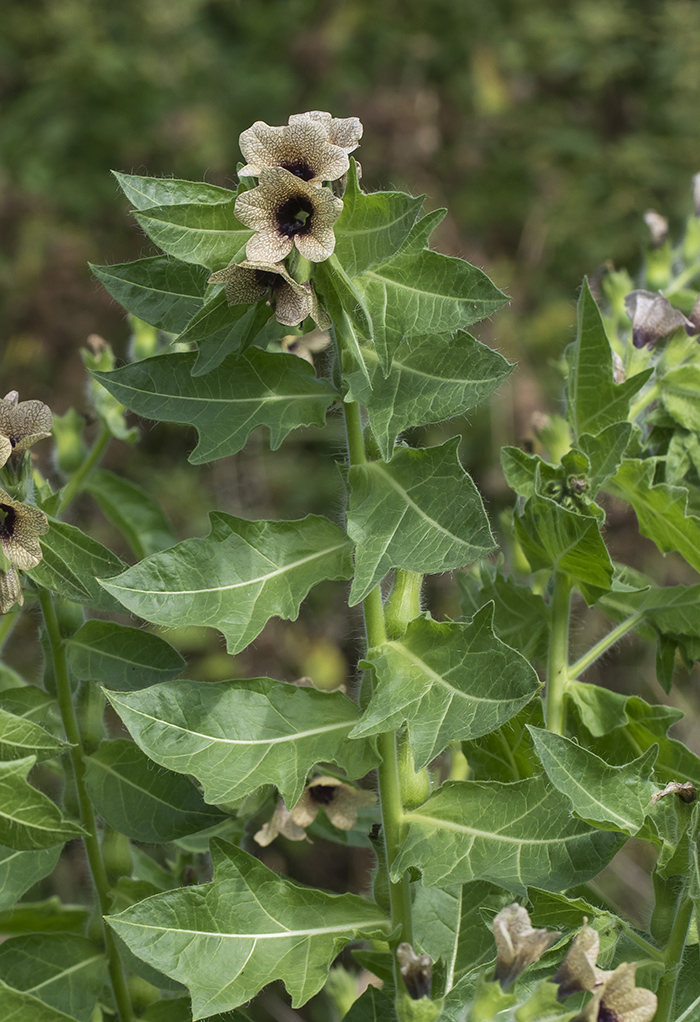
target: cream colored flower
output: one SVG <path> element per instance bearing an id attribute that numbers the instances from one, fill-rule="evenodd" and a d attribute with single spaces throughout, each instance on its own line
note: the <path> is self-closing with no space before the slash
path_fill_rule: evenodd
<path id="1" fill-rule="evenodd" d="M 559 984 L 558 1000 L 562 1000 L 575 992 L 586 990 L 592 991 L 601 981 L 604 974 L 596 965 L 600 946 L 600 937 L 598 931 L 588 925 L 584 917 L 584 926 L 574 939 L 564 961 L 555 975 L 553 981 Z"/>
<path id="2" fill-rule="evenodd" d="M 239 172 L 240 177 L 251 176 L 260 177 L 267 168 L 283 168 L 298 178 L 312 185 L 320 185 L 325 181 L 335 181 L 347 172 L 349 165 L 348 154 L 345 148 L 331 142 L 326 124 L 309 116 L 302 115 L 285 126 L 275 128 L 260 120 L 240 135 L 239 142 L 246 164 Z"/>
<path id="3" fill-rule="evenodd" d="M 336 778 L 329 776 L 319 776 L 307 785 L 301 797 L 290 814 L 292 821 L 302 827 L 308 827 L 315 819 L 320 808 L 324 810 L 331 823 L 338 829 L 347 831 L 352 829 L 357 822 L 358 808 L 366 808 L 375 804 L 378 798 L 374 792 L 358 789 Z"/>
<path id="4" fill-rule="evenodd" d="M 250 304 L 258 301 L 267 296 L 269 300 L 275 298 L 275 316 L 278 322 L 284 325 L 295 326 L 299 324 L 310 315 L 319 314 L 320 310 L 311 284 L 300 284 L 291 277 L 282 263 L 252 262 L 246 260 L 215 272 L 208 279 L 209 283 L 225 283 L 225 295 L 229 305 Z"/>
<path id="5" fill-rule="evenodd" d="M 657 996 L 650 990 L 635 986 L 636 963 L 624 962 L 613 971 L 601 974 L 601 980 L 594 990 L 594 996 L 573 1022 L 652 1022 L 657 1011 Z"/>
<path id="6" fill-rule="evenodd" d="M 318 188 L 308 184 L 281 167 L 263 171 L 259 186 L 238 195 L 235 206 L 235 214 L 242 223 L 256 232 L 249 240 L 246 247 L 247 260 L 259 263 L 278 263 L 289 255 L 295 245 L 302 256 L 313 262 L 323 261 L 332 254 L 335 246 L 333 227 L 343 209 L 343 203 L 326 188 Z"/>
<path id="7" fill-rule="evenodd" d="M 290 840 L 299 841 L 306 839 L 306 833 L 304 829 L 293 821 L 290 813 L 286 808 L 284 801 L 280 800 L 271 818 L 254 836 L 254 841 L 262 847 L 266 847 L 280 834 Z"/>
<path id="8" fill-rule="evenodd" d="M 500 911 L 493 920 L 493 929 L 497 951 L 497 959 L 494 979 L 499 981 L 503 990 L 507 990 L 526 967 L 539 960 L 542 955 L 561 936 L 560 932 L 533 928 L 527 910 L 514 902 Z"/>
<path id="9" fill-rule="evenodd" d="M 305 120 L 310 120 L 321 124 L 325 129 L 327 140 L 333 145 L 340 147 L 348 154 L 352 152 L 359 146 L 363 131 L 363 125 L 357 117 L 343 118 L 333 118 L 330 113 L 321 111 L 310 111 L 305 113 L 292 115 L 288 119 L 290 126 Z"/>
<path id="10" fill-rule="evenodd" d="M 24 600 L 23 592 L 19 581 L 19 577 L 16 571 L 13 567 L 9 567 L 6 571 L 0 571 L 0 614 L 6 613 L 16 604 L 22 607 Z"/>
<path id="11" fill-rule="evenodd" d="M 47 532 L 49 527 L 45 514 L 37 509 L 14 500 L 5 491 L 0 489 L 0 543 L 6 558 L 14 567 L 25 570 L 36 567 L 42 559 L 42 552 L 37 537 Z"/>
<path id="12" fill-rule="evenodd" d="M 16 391 L 12 391 L 0 400 L 0 434 L 10 442 L 12 458 L 18 459 L 35 443 L 49 436 L 52 426 L 52 414 L 47 405 L 40 401 L 32 400 L 18 403 Z"/>

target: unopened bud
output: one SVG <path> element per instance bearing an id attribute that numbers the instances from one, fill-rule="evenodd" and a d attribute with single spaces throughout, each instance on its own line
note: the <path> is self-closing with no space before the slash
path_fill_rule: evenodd
<path id="1" fill-rule="evenodd" d="M 416 954 L 411 945 L 405 942 L 399 945 L 396 952 L 401 974 L 408 993 L 413 1000 L 418 1000 L 422 997 L 430 997 L 432 968 L 432 960 L 428 954 Z"/>

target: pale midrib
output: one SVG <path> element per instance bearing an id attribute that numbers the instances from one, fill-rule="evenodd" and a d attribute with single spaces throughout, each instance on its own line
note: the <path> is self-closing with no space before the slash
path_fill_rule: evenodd
<path id="1" fill-rule="evenodd" d="M 496 305 L 496 299 L 485 300 L 476 298 L 472 296 L 445 294 L 434 291 L 427 291 L 410 285 L 404 284 L 392 278 L 383 276 L 368 269 L 360 276 L 373 278 L 385 286 L 388 284 L 398 289 L 433 299 L 437 298 L 446 301 L 450 301 L 463 304 L 470 304 L 479 303 L 483 308 L 492 305 Z"/>
<path id="2" fill-rule="evenodd" d="M 208 593 L 229 591 L 265 583 L 271 579 L 294 569 L 321 557 L 327 556 L 343 548 L 347 545 L 342 543 L 281 567 L 265 575 L 235 583 L 217 586 L 206 589 L 190 590 L 144 590 L 126 586 L 117 585 L 109 579 L 97 580 L 109 590 L 116 589 L 127 592 L 158 596 L 198 595 Z"/>
<path id="3" fill-rule="evenodd" d="M 120 283 L 126 283 L 145 292 L 153 292 L 161 295 L 179 298 L 185 298 L 202 302 L 201 296 L 197 294 L 191 294 L 184 292 L 175 292 L 166 289 L 154 287 L 129 280 L 114 274 L 105 273 L 102 275 L 112 281 L 116 281 Z"/>
<path id="4" fill-rule="evenodd" d="M 95 653 L 101 658 L 109 660 L 113 660 L 118 663 L 122 663 L 129 667 L 144 669 L 150 671 L 156 671 L 159 673 L 167 673 L 170 669 L 154 667 L 150 664 L 131 660 L 117 654 L 102 650 L 86 643 L 76 641 L 72 638 L 68 643 L 69 647 L 85 650 L 89 653 Z"/>
<path id="5" fill-rule="evenodd" d="M 86 967 L 95 962 L 102 960 L 102 955 L 96 955 L 88 959 L 85 959 L 73 966 L 65 969 L 33 987 L 28 988 L 26 992 L 32 994 L 46 986 L 53 984 L 61 980 L 65 977 Z"/>
<path id="6" fill-rule="evenodd" d="M 213 404 L 236 405 L 259 405 L 276 402 L 305 400 L 325 401 L 330 396 L 326 393 L 318 393 L 272 394 L 247 398 L 237 398 L 227 397 L 223 398 L 192 396 L 147 390 L 116 380 L 116 386 L 125 391 L 138 395 L 183 403 L 194 403 L 206 406 Z"/>
<path id="7" fill-rule="evenodd" d="M 386 921 L 374 919 L 354 922 L 349 926 L 345 923 L 330 927 L 300 930 L 285 930 L 269 933 L 223 933 L 219 931 L 205 931 L 168 927 L 116 919 L 121 925 L 167 933 L 189 934 L 200 937 L 212 937 L 236 940 L 247 940 L 286 939 L 292 937 L 311 937 L 334 933 L 348 933 L 348 930 L 354 931 L 366 929 L 375 931 L 380 927 L 386 927 Z"/>
<path id="8" fill-rule="evenodd" d="M 410 824 L 417 821 L 425 823 L 437 830 L 447 830 L 455 832 L 484 838 L 490 841 L 503 842 L 520 846 L 525 845 L 549 845 L 590 837 L 588 833 L 577 835 L 569 835 L 564 838 L 559 836 L 548 839 L 519 838 L 507 836 L 500 832 L 485 832 L 472 827 L 426 816 L 415 812 L 403 813 L 403 819 Z"/>
<path id="9" fill-rule="evenodd" d="M 142 787 L 122 774 L 117 772 L 113 768 L 99 760 L 93 759 L 88 761 L 101 769 L 106 773 L 113 775 L 121 783 L 131 787 L 135 790 L 140 792 L 148 798 L 159 803 L 168 809 L 179 813 L 183 812 L 188 816 L 196 815 L 203 816 L 207 818 L 214 816 L 215 814 L 193 809 L 182 809 L 182 807 L 166 801 L 152 792 Z"/>
<path id="10" fill-rule="evenodd" d="M 636 831 L 638 827 L 634 822 L 620 815 L 600 801 L 573 776 L 565 767 L 563 763 L 554 756 L 552 752 L 548 750 L 549 754 L 553 760 L 566 777 L 569 778 L 574 787 L 583 792 L 586 797 L 595 805 L 605 812 L 608 819 L 612 818 L 625 825 L 625 827 Z"/>
<path id="11" fill-rule="evenodd" d="M 496 375 L 481 378 L 477 380 L 470 378 L 456 378 L 444 376 L 439 376 L 411 366 L 394 357 L 392 365 L 399 368 L 404 373 L 424 378 L 442 385 L 457 385 L 461 386 L 490 384 L 494 381 L 498 381 L 501 377 Z M 367 358 L 372 361 L 379 363 L 379 357 L 374 349 L 368 349 L 365 353 Z"/>
<path id="12" fill-rule="evenodd" d="M 475 549 L 475 546 L 452 533 L 432 518 L 422 509 L 418 506 L 408 494 L 406 490 L 397 483 L 386 470 L 383 465 L 374 462 L 366 467 L 376 472 L 383 476 L 389 484 L 418 515 L 438 531 L 442 533 L 461 546 L 471 550 Z"/>
<path id="13" fill-rule="evenodd" d="M 267 746 L 291 742 L 304 738 L 324 734 L 352 726 L 353 721 L 346 721 L 302 732 L 296 732 L 270 739 L 235 739 L 223 738 L 194 731 L 176 724 L 151 715 L 126 703 L 122 703 L 112 694 L 110 700 L 112 704 L 122 706 L 130 712 L 149 720 L 185 734 L 205 739 L 212 743 L 236 746 L 254 746 L 258 745 Z"/>
<path id="14" fill-rule="evenodd" d="M 400 642 L 394 641 L 385 644 L 393 648 L 432 679 L 434 682 L 460 698 L 472 702 L 494 704 L 502 704 L 505 699 L 494 699 L 478 696 L 471 693 L 466 693 L 454 687 L 420 658 Z M 514 701 L 517 701 L 523 697 L 519 695 Z"/>

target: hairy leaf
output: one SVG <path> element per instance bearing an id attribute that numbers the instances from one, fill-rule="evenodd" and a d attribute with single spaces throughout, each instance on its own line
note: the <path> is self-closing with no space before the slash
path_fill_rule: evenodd
<path id="1" fill-rule="evenodd" d="M 97 541 L 89 537 L 76 527 L 50 518 L 49 532 L 40 538 L 43 558 L 39 565 L 26 573 L 38 584 L 72 601 L 100 610 L 119 611 L 123 610 L 118 601 L 97 583 L 97 577 L 110 578 L 119 574 L 126 567 L 123 561 Z"/>
<path id="2" fill-rule="evenodd" d="M 546 658 L 549 629 L 549 609 L 540 595 L 533 592 L 530 587 L 516 584 L 512 578 L 504 576 L 496 567 L 488 562 L 483 562 L 479 567 L 479 577 L 467 571 L 458 573 L 456 578 L 461 594 L 461 605 L 465 615 L 470 616 L 491 600 L 494 604 L 493 631 L 503 642 L 517 650 L 530 660 Z"/>
<path id="3" fill-rule="evenodd" d="M 347 735 L 360 718 L 360 709 L 342 693 L 325 693 L 264 678 L 202 684 L 181 679 L 127 695 L 108 693 L 108 697 L 142 750 L 152 759 L 171 770 L 192 775 L 202 784 L 206 800 L 211 803 L 233 802 L 266 783 L 275 784 L 290 807 L 299 799 L 311 768 L 318 762 L 336 762 L 353 778 L 361 777 L 378 762 L 373 741 L 350 742 Z"/>
<path id="4" fill-rule="evenodd" d="M 273 979 L 281 979 L 291 996 L 293 1008 L 303 1004 L 323 986 L 333 959 L 350 940 L 386 937 L 388 923 L 379 907 L 353 895 L 332 895 L 298 885 L 273 873 L 258 861 L 240 849 L 215 839 L 211 844 L 215 879 L 208 884 L 153 897 L 117 915 L 107 920 L 135 954 L 165 973 L 186 983 L 192 996 L 193 1019 L 197 1020 L 245 1003 Z"/>
<path id="5" fill-rule="evenodd" d="M 231 201 L 232 192 L 228 189 L 202 182 L 196 182 L 164 177 L 158 178 L 136 175 L 125 174 L 114 171 L 113 174 L 122 190 L 133 206 L 140 210 L 155 206 L 181 204 L 227 203 Z"/>
<path id="6" fill-rule="evenodd" d="M 151 496 L 134 483 L 106 470 L 100 469 L 92 471 L 84 486 L 94 498 L 105 515 L 125 537 L 135 555 L 139 558 L 173 545 L 176 541 L 161 509 Z"/>
<path id="7" fill-rule="evenodd" d="M 91 680 L 119 690 L 130 691 L 147 687 L 174 677 L 185 668 L 185 660 L 170 644 L 160 637 L 144 630 L 105 621 L 89 620 L 65 643 L 69 666 L 74 676 L 80 680 Z"/>
<path id="8" fill-rule="evenodd" d="M 34 996 L 42 1002 L 83 1022 L 90 1022 L 91 1015 L 106 978 L 106 960 L 104 954 L 84 937 L 66 934 L 36 934 L 11 938 L 0 945 L 0 979 L 18 990 Z"/>
<path id="9" fill-rule="evenodd" d="M 695 433 L 700 432 L 700 366 L 689 364 L 685 364 L 676 367 L 663 375 L 660 381 L 660 392 L 661 400 L 666 410 L 679 425 Z"/>
<path id="10" fill-rule="evenodd" d="M 223 289 L 204 305 L 179 337 L 179 342 L 183 344 L 196 344 L 198 349 L 196 358 L 191 370 L 192 376 L 202 376 L 218 368 L 228 355 L 243 351 L 255 341 L 262 330 L 270 320 L 271 310 L 265 303 L 229 305 Z M 287 332 L 291 329 L 279 327 Z"/>
<path id="11" fill-rule="evenodd" d="M 201 308 L 208 275 L 206 270 L 166 256 L 153 256 L 127 263 L 104 266 L 89 264 L 91 270 L 113 298 L 129 312 L 158 329 L 177 334 L 184 330 L 188 322 Z"/>
<path id="12" fill-rule="evenodd" d="M 9 762 L 0 762 L 0 842 L 7 847 L 19 850 L 35 850 L 49 848 L 85 833 L 80 825 L 64 817 L 54 802 L 27 782 L 26 776 L 36 761 L 35 757 L 29 756 Z"/>
<path id="13" fill-rule="evenodd" d="M 190 203 L 153 206 L 135 214 L 138 223 L 155 244 L 167 254 L 189 263 L 193 263 L 214 270 L 228 266 L 243 248 L 253 232 L 243 226 L 235 217 L 235 193 L 229 193 L 230 199 L 226 202 L 196 204 Z"/>
<path id="14" fill-rule="evenodd" d="M 210 512 L 211 532 L 207 538 L 185 540 L 169 550 L 152 555 L 117 577 L 102 581 L 102 585 L 130 610 L 149 621 L 170 627 L 195 625 L 216 627 L 225 635 L 229 652 L 236 653 L 251 643 L 272 616 L 295 620 L 302 600 L 313 586 L 326 579 L 347 579 L 351 574 L 350 545 L 343 531 L 325 518 L 313 515 L 297 521 L 250 522 L 219 512 Z"/>
<path id="15" fill-rule="evenodd" d="M 0 708 L 0 761 L 14 760 L 31 755 L 40 760 L 59 755 L 68 750 L 69 746 L 49 733 L 45 728 L 38 724 Z"/>

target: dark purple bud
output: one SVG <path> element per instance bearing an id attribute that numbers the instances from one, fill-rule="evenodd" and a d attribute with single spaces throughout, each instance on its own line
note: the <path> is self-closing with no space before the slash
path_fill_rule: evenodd
<path id="1" fill-rule="evenodd" d="M 641 348 L 647 345 L 650 349 L 661 339 L 680 327 L 684 327 L 689 335 L 700 332 L 699 328 L 681 312 L 673 307 L 668 299 L 660 293 L 643 290 L 634 290 L 625 297 L 625 308 L 632 321 L 634 347 Z"/>

